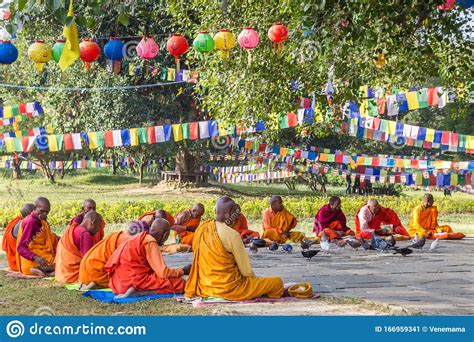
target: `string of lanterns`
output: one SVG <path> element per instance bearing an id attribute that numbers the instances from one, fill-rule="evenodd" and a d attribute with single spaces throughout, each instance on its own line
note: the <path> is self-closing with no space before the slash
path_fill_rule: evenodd
<path id="1" fill-rule="evenodd" d="M 230 52 L 238 44 L 249 53 L 248 62 L 251 63 L 251 50 L 255 49 L 260 41 L 260 35 L 251 27 L 246 27 L 239 33 L 237 40 L 229 29 L 221 29 L 213 36 L 207 31 L 200 31 L 195 38 L 192 45 L 199 58 L 203 58 L 214 49 L 218 50 L 220 56 L 225 62 L 230 56 Z M 52 59 L 58 64 L 65 45 L 65 40 L 56 40 L 51 48 L 44 40 L 37 40 L 28 48 L 28 57 L 37 65 L 38 73 L 42 71 L 44 64 Z M 111 37 L 102 49 L 107 61 L 114 73 L 118 73 L 121 67 L 121 63 L 125 56 L 124 42 L 121 38 Z M 169 54 L 174 56 L 177 72 L 180 68 L 180 59 L 189 49 L 188 41 L 185 36 L 175 32 L 167 41 L 166 47 Z M 80 58 L 84 63 L 86 71 L 90 73 L 90 65 L 99 59 L 101 52 L 100 46 L 92 39 L 84 39 L 80 44 Z M 150 61 L 156 57 L 159 51 L 158 45 L 151 36 L 144 36 L 136 47 L 137 55 L 144 60 Z M 281 23 L 275 23 L 268 29 L 268 37 L 276 50 L 280 50 L 288 37 L 288 28 Z M 0 64 L 9 65 L 15 62 L 18 58 L 18 50 L 10 40 L 0 40 Z"/>

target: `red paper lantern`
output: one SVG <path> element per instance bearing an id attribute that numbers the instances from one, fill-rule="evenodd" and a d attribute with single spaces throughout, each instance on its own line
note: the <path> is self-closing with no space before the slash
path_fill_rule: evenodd
<path id="1" fill-rule="evenodd" d="M 268 35 L 269 39 L 273 42 L 274 46 L 280 48 L 282 43 L 288 38 L 288 31 L 287 27 L 280 23 L 275 23 L 269 28 L 268 33 Z"/>
<path id="2" fill-rule="evenodd" d="M 177 74 L 179 71 L 179 56 L 183 55 L 187 51 L 189 46 L 186 38 L 180 34 L 175 33 L 171 36 L 167 42 L 167 49 L 169 53 L 175 57 L 175 59 Z"/>
<path id="3" fill-rule="evenodd" d="M 87 63 L 91 63 L 97 61 L 100 56 L 100 52 L 101 52 L 99 45 L 95 42 L 89 39 L 83 39 L 83 40 L 80 44 L 80 57 L 83 62 Z"/>
<path id="4" fill-rule="evenodd" d="M 137 54 L 143 59 L 149 60 L 155 58 L 159 52 L 159 48 L 157 44 L 152 37 L 153 36 L 149 36 L 147 37 L 143 37 L 142 39 L 137 46 L 136 51 L 137 49 Z"/>

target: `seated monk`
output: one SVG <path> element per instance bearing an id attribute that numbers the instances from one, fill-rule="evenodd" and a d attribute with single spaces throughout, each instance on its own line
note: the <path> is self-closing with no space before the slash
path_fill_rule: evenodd
<path id="1" fill-rule="evenodd" d="M 304 239 L 305 235 L 304 233 L 297 231 L 291 231 L 297 224 L 297 219 L 288 211 L 284 207 L 282 199 L 280 196 L 272 196 L 270 200 L 270 207 L 263 211 L 263 230 L 262 238 L 282 244 L 289 240 L 293 242 L 298 242 Z"/>
<path id="2" fill-rule="evenodd" d="M 96 202 L 92 199 L 86 199 L 83 203 L 83 207 L 81 212 L 70 221 L 69 225 L 73 225 L 75 223 L 76 225 L 80 225 L 83 219 L 85 214 L 90 211 L 96 211 Z M 102 223 L 98 233 L 94 235 L 93 240 L 94 240 L 94 244 L 98 242 L 103 239 L 104 235 L 105 222 L 102 218 Z"/>
<path id="3" fill-rule="evenodd" d="M 79 269 L 81 261 L 84 255 L 93 247 L 94 243 L 93 236 L 97 234 L 102 224 L 102 218 L 96 211 L 90 211 L 85 214 L 81 224 L 79 225 L 72 223 L 66 230 L 62 236 L 58 244 L 56 261 L 55 278 L 59 283 L 73 283 L 77 282 L 79 275 Z"/>
<path id="4" fill-rule="evenodd" d="M 5 231 L 2 241 L 2 248 L 5 252 L 9 268 L 13 271 L 18 271 L 18 268 L 16 264 L 16 251 L 17 237 L 20 226 L 24 218 L 31 214 L 35 205 L 31 203 L 26 203 L 28 204 L 24 204 L 20 211 L 20 215 L 17 216 L 7 223 Z"/>
<path id="5" fill-rule="evenodd" d="M 54 276 L 56 250 L 59 238 L 52 232 L 47 220 L 50 209 L 50 203 L 48 199 L 44 197 L 40 197 L 35 201 L 33 212 L 23 220 L 18 231 L 17 242 L 16 264 L 20 272 L 27 275 L 34 275 L 43 277 L 50 276 Z"/>
<path id="6" fill-rule="evenodd" d="M 397 214 L 391 209 L 380 206 L 380 205 L 376 199 L 369 199 L 366 205 L 360 208 L 357 213 L 355 218 L 356 232 L 357 238 L 370 239 L 372 238 L 372 232 L 380 236 L 385 236 L 394 235 L 397 240 L 402 240 L 410 238 L 408 233 L 401 223 L 401 222 Z M 382 228 L 382 225 L 392 225 L 392 228 Z"/>
<path id="7" fill-rule="evenodd" d="M 152 210 L 147 212 L 146 212 L 139 217 L 138 220 L 140 220 L 144 221 L 150 226 L 156 218 L 162 218 L 166 219 L 169 223 L 172 228 L 174 225 L 174 219 L 172 215 L 166 211 L 164 210 Z"/>
<path id="8" fill-rule="evenodd" d="M 205 210 L 203 204 L 199 203 L 190 208 L 186 210 L 182 211 L 176 215 L 175 220 L 175 225 L 172 227 L 175 232 L 175 237 L 178 243 L 186 244 L 187 245 L 192 246 L 192 243 L 195 230 L 197 229 L 200 223 L 202 215 L 203 215 Z"/>
<path id="9" fill-rule="evenodd" d="M 240 205 L 237 204 L 237 210 L 239 214 L 236 220 L 234 225 L 234 229 L 239 233 L 242 239 L 257 238 L 261 237 L 260 236 L 259 232 L 253 231 L 248 229 L 248 225 L 246 217 L 242 214 Z"/>
<path id="10" fill-rule="evenodd" d="M 341 209 L 341 200 L 338 196 L 334 196 L 329 199 L 329 203 L 321 207 L 315 216 L 314 221 L 313 230 L 320 239 L 325 233 L 331 242 L 331 240 L 340 239 L 345 236 L 354 235 L 354 233 L 346 224 L 346 217 Z"/>
<path id="11" fill-rule="evenodd" d="M 454 233 L 450 226 L 448 225 L 439 226 L 437 221 L 438 215 L 437 207 L 433 205 L 434 201 L 432 194 L 425 194 L 424 196 L 423 203 L 413 209 L 412 212 L 409 225 L 409 234 L 414 237 L 417 232 L 419 237 L 424 236 L 429 239 L 461 239 L 466 236 L 462 233 Z"/>
<path id="12" fill-rule="evenodd" d="M 133 236 L 149 230 L 149 225 L 143 221 L 135 221 L 129 225 L 127 232 L 123 231 L 119 231 L 113 232 L 91 248 L 83 257 L 80 263 L 79 274 L 79 281 L 81 285 L 81 290 L 88 290 L 94 288 L 107 288 L 109 284 L 109 276 L 105 269 L 105 265 L 112 255 L 113 253 L 121 244 L 129 239 Z"/>
<path id="13" fill-rule="evenodd" d="M 150 228 L 149 232 L 143 232 L 128 240 L 118 247 L 105 265 L 105 269 L 109 274 L 110 279 L 109 286 L 117 296 L 119 298 L 139 296 L 158 293 L 162 294 L 171 293 L 183 293 L 185 284 L 185 280 L 181 276 L 189 274 L 190 265 L 183 268 L 168 268 L 163 258 L 160 247 L 168 239 L 170 231 L 170 224 L 164 219 L 159 218 L 155 220 Z"/>
<path id="14" fill-rule="evenodd" d="M 257 278 L 253 272 L 249 257 L 246 251 L 240 235 L 232 226 L 235 224 L 237 209 L 235 202 L 230 197 L 221 197 L 216 203 L 216 220 L 204 222 L 196 232 L 193 244 L 194 258 L 190 274 L 186 283 L 185 296 L 189 298 L 200 297 L 217 297 L 229 300 L 248 300 L 263 296 L 271 298 L 279 298 L 283 295 L 284 289 L 282 280 L 278 277 L 266 278 Z"/>

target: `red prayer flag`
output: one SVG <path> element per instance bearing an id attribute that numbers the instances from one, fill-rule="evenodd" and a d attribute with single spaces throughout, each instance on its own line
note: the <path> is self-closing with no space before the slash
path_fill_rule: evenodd
<path id="1" fill-rule="evenodd" d="M 23 114 L 27 113 L 26 104 L 24 103 L 20 103 L 18 107 L 19 107 L 19 111 L 22 115 Z"/>
<path id="2" fill-rule="evenodd" d="M 373 140 L 374 132 L 374 130 L 372 129 L 367 129 L 366 132 L 367 139 L 369 139 Z"/>
<path id="3" fill-rule="evenodd" d="M 67 150 L 73 150 L 74 148 L 74 146 L 72 138 L 72 134 L 65 134 L 64 137 L 64 149 Z"/>
<path id="4" fill-rule="evenodd" d="M 288 126 L 290 127 L 294 127 L 298 125 L 298 121 L 297 116 L 294 112 L 289 112 L 288 115 Z"/>
<path id="5" fill-rule="evenodd" d="M 150 126 L 152 127 L 147 127 L 147 140 L 148 144 L 152 144 L 156 143 L 156 137 L 155 130 L 155 126 Z"/>
<path id="6" fill-rule="evenodd" d="M 442 135 L 441 144 L 445 145 L 449 145 L 450 139 L 450 132 L 446 131 L 442 131 Z"/>
<path id="7" fill-rule="evenodd" d="M 438 105 L 438 93 L 436 88 L 429 88 L 427 91 L 428 101 L 428 105 L 430 106 L 434 106 Z"/>
<path id="8" fill-rule="evenodd" d="M 385 109 L 386 101 L 385 97 L 382 97 L 377 99 L 378 112 L 381 116 L 382 115 L 385 113 Z"/>
<path id="9" fill-rule="evenodd" d="M 190 125 L 190 138 L 191 140 L 195 140 L 199 138 L 199 123 L 197 122 L 191 122 Z"/>
<path id="10" fill-rule="evenodd" d="M 381 121 L 381 119 L 377 117 L 375 119 L 374 117 L 373 124 L 373 129 L 375 130 L 379 130 Z"/>
<path id="11" fill-rule="evenodd" d="M 380 164 L 380 158 L 376 157 L 372 158 L 372 165 L 375 166 L 379 166 Z"/>
<path id="12" fill-rule="evenodd" d="M 259 152 L 264 152 L 266 148 L 266 144 L 260 144 L 259 147 Z M 296 155 L 296 152 L 295 153 Z"/>
<path id="13" fill-rule="evenodd" d="M 32 152 L 32 144 L 28 150 L 29 141 L 29 137 L 22 137 L 21 139 L 22 147 L 24 152 Z"/>
<path id="14" fill-rule="evenodd" d="M 104 135 L 105 147 L 114 147 L 113 134 L 113 132 L 111 131 L 104 131 Z"/>
<path id="15" fill-rule="evenodd" d="M 451 133 L 450 140 L 450 145 L 453 146 L 458 146 L 459 138 L 459 137 L 458 133 Z"/>

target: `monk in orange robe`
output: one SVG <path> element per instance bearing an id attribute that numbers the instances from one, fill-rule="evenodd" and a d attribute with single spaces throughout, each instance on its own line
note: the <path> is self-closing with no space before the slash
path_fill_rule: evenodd
<path id="1" fill-rule="evenodd" d="M 81 285 L 80 290 L 88 290 L 94 288 L 106 288 L 109 284 L 109 276 L 105 269 L 105 265 L 117 248 L 123 243 L 132 237 L 145 231 L 149 231 L 149 225 L 143 221 L 135 221 L 129 225 L 127 232 L 123 231 L 117 231 L 110 234 L 101 241 L 92 247 L 83 257 L 80 264 L 79 273 L 79 281 Z"/>
<path id="2" fill-rule="evenodd" d="M 444 225 L 440 226 L 437 221 L 438 213 L 437 207 L 434 204 L 434 198 L 432 194 L 425 194 L 424 197 L 423 203 L 413 209 L 412 212 L 409 225 L 409 232 L 412 237 L 417 233 L 419 237 L 424 236 L 429 239 L 451 239 L 455 240 L 465 238 L 464 234 L 459 232 L 455 233 L 449 225 Z"/>
<path id="3" fill-rule="evenodd" d="M 284 208 L 282 197 L 280 196 L 272 196 L 270 200 L 270 207 L 263 211 L 263 233 L 262 238 L 282 244 L 289 240 L 293 242 L 299 242 L 304 239 L 305 235 L 304 233 L 297 231 L 290 231 L 297 226 L 297 218 Z"/>
<path id="4" fill-rule="evenodd" d="M 326 235 L 330 241 L 340 239 L 345 236 L 354 235 L 354 233 L 346 224 L 346 217 L 341 208 L 341 200 L 338 196 L 333 196 L 329 199 L 329 203 L 321 207 L 314 218 L 313 230 L 320 239 L 324 235 Z"/>
<path id="5" fill-rule="evenodd" d="M 47 217 L 50 211 L 51 206 L 49 200 L 44 197 L 40 197 L 35 201 L 33 212 L 23 220 L 20 226 L 17 238 L 17 243 L 16 264 L 20 272 L 27 275 L 34 275 L 43 277 L 50 276 L 54 276 L 56 250 L 59 238 L 53 233 L 47 221 Z"/>
<path id="6" fill-rule="evenodd" d="M 90 211 L 96 211 L 96 202 L 92 199 L 86 199 L 83 203 L 82 211 L 76 216 L 71 220 L 69 224 L 71 225 L 74 223 L 80 225 L 83 219 L 85 214 Z M 105 222 L 102 218 L 102 223 L 98 233 L 93 236 L 94 244 L 98 242 L 103 239 L 104 235 Z"/>
<path id="7" fill-rule="evenodd" d="M 20 215 L 17 216 L 7 223 L 5 231 L 2 241 L 2 248 L 6 255 L 7 260 L 9 268 L 13 271 L 18 271 L 18 268 L 16 264 L 16 251 L 17 237 L 20 226 L 23 219 L 30 215 L 34 208 L 34 204 L 30 203 L 25 203 L 20 211 Z"/>
<path id="8" fill-rule="evenodd" d="M 79 275 L 79 269 L 81 261 L 84 255 L 93 247 L 94 243 L 93 236 L 97 234 L 102 224 L 102 218 L 96 211 L 90 211 L 85 214 L 81 224 L 77 225 L 75 222 L 68 227 L 64 233 L 58 244 L 56 261 L 55 276 L 56 280 L 60 283 L 72 283 L 77 282 Z"/>
<path id="9" fill-rule="evenodd" d="M 200 297 L 217 297 L 229 300 L 248 300 L 263 296 L 271 298 L 279 298 L 283 295 L 284 289 L 282 280 L 278 277 L 258 278 L 254 274 L 250 260 L 239 233 L 233 228 L 237 215 L 236 203 L 230 197 L 223 197 L 218 200 L 216 207 L 216 220 L 204 222 L 197 231 L 193 244 L 194 257 L 192 267 L 185 288 L 185 296 L 189 298 Z"/>
<path id="10" fill-rule="evenodd" d="M 242 239 L 257 238 L 261 237 L 259 233 L 255 231 L 249 230 L 247 221 L 246 217 L 242 214 L 240 205 L 237 204 L 237 211 L 239 214 L 236 220 L 234 225 L 234 229 L 239 233 Z"/>
<path id="11" fill-rule="evenodd" d="M 186 244 L 187 245 L 192 246 L 193 236 L 201 221 L 201 218 L 204 213 L 205 209 L 203 204 L 199 203 L 194 205 L 191 209 L 184 210 L 177 214 L 175 218 L 175 226 L 172 227 L 175 232 L 175 237 L 178 243 Z"/>
<path id="12" fill-rule="evenodd" d="M 397 214 L 392 209 L 383 207 L 380 205 L 376 199 L 369 199 L 366 205 L 360 208 L 357 213 L 355 218 L 356 232 L 356 238 L 371 239 L 372 237 L 372 232 L 380 236 L 385 236 L 394 235 L 397 240 L 403 240 L 411 238 L 402 224 Z M 391 225 L 391 227 L 387 227 L 387 225 Z"/>
<path id="13" fill-rule="evenodd" d="M 143 232 L 132 238 L 124 242 L 112 255 L 105 267 L 110 277 L 109 285 L 118 298 L 141 296 L 153 293 L 183 293 L 185 284 L 185 280 L 181 276 L 189 274 L 190 265 L 183 268 L 168 268 L 163 258 L 160 247 L 169 236 L 170 228 L 169 222 L 161 218 L 155 220 L 150 228 L 149 232 Z"/>

